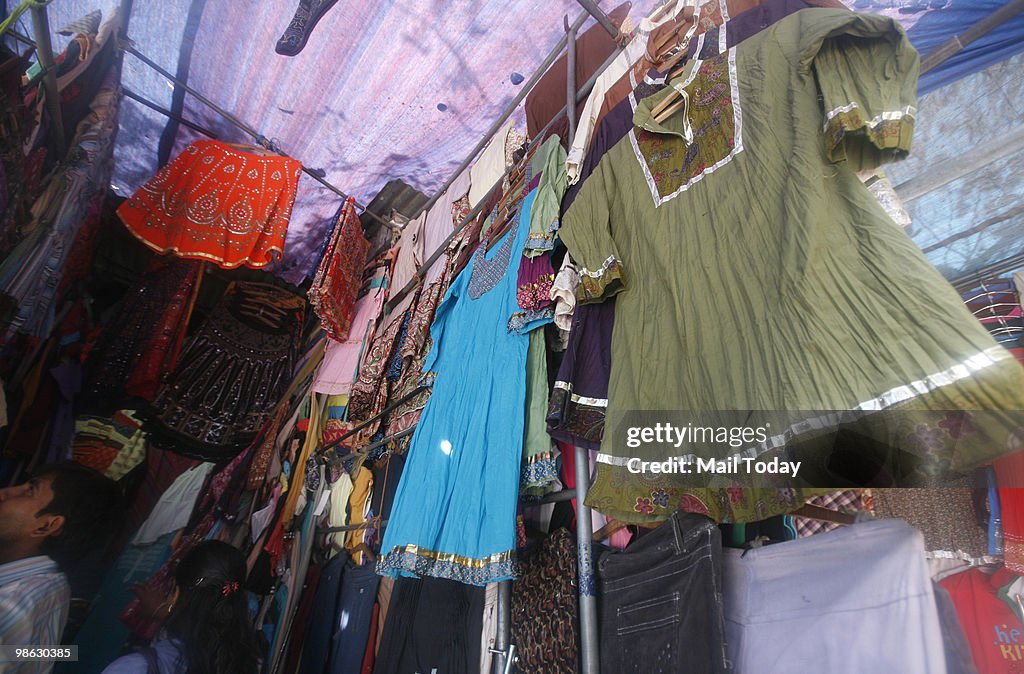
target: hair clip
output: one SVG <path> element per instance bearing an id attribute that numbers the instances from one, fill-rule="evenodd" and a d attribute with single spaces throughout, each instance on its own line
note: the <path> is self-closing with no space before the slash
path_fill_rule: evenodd
<path id="1" fill-rule="evenodd" d="M 222 596 L 227 597 L 239 590 L 240 586 L 238 582 L 232 582 L 226 582 L 223 586 L 221 592 Z"/>

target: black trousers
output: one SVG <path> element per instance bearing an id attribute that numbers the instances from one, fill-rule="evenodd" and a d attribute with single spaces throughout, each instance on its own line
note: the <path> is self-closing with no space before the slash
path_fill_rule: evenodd
<path id="1" fill-rule="evenodd" d="M 649 674 L 685 672 L 695 674 L 717 674 L 731 671 L 725 648 L 721 561 L 722 555 L 720 531 L 712 520 L 699 515 L 677 511 L 662 526 L 638 540 L 626 550 L 607 554 L 599 561 L 601 668 L 603 672 Z"/>

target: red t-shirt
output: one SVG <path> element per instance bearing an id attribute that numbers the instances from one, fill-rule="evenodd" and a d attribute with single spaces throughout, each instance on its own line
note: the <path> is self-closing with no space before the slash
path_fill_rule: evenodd
<path id="1" fill-rule="evenodd" d="M 1016 580 L 1017 576 L 1003 568 L 990 575 L 978 569 L 971 569 L 944 579 L 938 583 L 949 592 L 955 604 L 964 633 L 970 645 L 973 660 L 980 674 L 1024 674 L 1024 626 L 1011 609 L 997 594 L 998 589 Z"/>

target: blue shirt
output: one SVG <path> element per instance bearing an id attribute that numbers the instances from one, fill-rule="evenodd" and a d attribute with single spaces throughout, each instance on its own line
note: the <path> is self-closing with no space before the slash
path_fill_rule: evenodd
<path id="1" fill-rule="evenodd" d="M 70 602 L 70 588 L 66 578 L 53 560 L 46 556 L 34 556 L 0 565 L 0 645 L 59 645 L 67 618 Z M 53 662 L 22 662 L 18 663 L 0 663 L 0 670 L 7 674 L 46 674 L 52 670 Z"/>

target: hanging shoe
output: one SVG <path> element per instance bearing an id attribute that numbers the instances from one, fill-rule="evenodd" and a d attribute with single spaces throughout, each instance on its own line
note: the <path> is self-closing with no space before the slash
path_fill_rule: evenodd
<path id="1" fill-rule="evenodd" d="M 295 56 L 304 48 L 313 30 L 321 18 L 336 4 L 337 0 L 300 0 L 299 5 L 291 22 L 277 43 L 275 50 L 278 54 L 289 56 Z"/>

